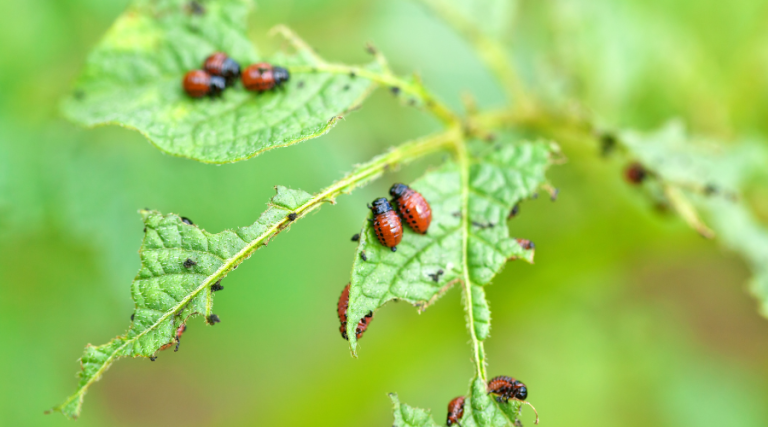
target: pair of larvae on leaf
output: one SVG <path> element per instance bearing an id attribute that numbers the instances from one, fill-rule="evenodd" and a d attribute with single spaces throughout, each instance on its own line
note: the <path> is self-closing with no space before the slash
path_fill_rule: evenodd
<path id="1" fill-rule="evenodd" d="M 219 96 L 227 88 L 233 86 L 239 77 L 245 87 L 248 91 L 264 92 L 281 86 L 291 78 L 287 69 L 264 62 L 259 63 L 248 66 L 241 72 L 240 64 L 223 52 L 215 52 L 204 61 L 202 69 L 189 71 L 184 77 L 182 83 L 183 88 L 190 97 L 199 98 L 206 96 L 214 97 Z"/>
<path id="2" fill-rule="evenodd" d="M 431 206 L 422 195 L 404 184 L 394 184 L 390 189 L 390 194 L 393 198 L 391 203 L 385 198 L 378 198 L 369 207 L 373 213 L 373 217 L 370 221 L 378 239 L 381 244 L 396 251 L 396 246 L 401 242 L 403 233 L 401 216 L 414 231 L 420 234 L 426 234 L 432 218 Z M 340 331 L 343 338 L 348 341 L 347 328 L 350 284 L 347 284 L 342 293 L 337 305 L 337 311 L 340 323 Z M 360 339 L 372 320 L 373 312 L 371 311 L 357 322 L 356 337 Z M 396 205 L 398 213 L 393 209 L 392 205 Z"/>
<path id="3" fill-rule="evenodd" d="M 404 184 L 393 184 L 389 192 L 392 197 L 391 203 L 385 198 L 377 198 L 369 207 L 373 214 L 371 224 L 380 243 L 395 252 L 403 236 L 402 219 L 417 233 L 426 234 L 432 219 L 432 213 L 430 205 L 422 195 Z M 392 205 L 396 205 L 397 211 L 393 209 Z"/>
<path id="4" fill-rule="evenodd" d="M 500 403 L 505 403 L 511 400 L 516 400 L 524 403 L 530 406 L 536 414 L 536 419 L 535 424 L 539 423 L 538 414 L 531 403 L 525 401 L 528 395 L 527 388 L 524 383 L 509 376 L 497 376 L 489 381 L 487 385 L 487 393 L 496 395 L 496 401 Z M 461 426 L 461 420 L 464 414 L 465 396 L 459 396 L 450 401 L 448 405 L 448 411 L 446 425 L 451 426 L 455 424 Z"/>

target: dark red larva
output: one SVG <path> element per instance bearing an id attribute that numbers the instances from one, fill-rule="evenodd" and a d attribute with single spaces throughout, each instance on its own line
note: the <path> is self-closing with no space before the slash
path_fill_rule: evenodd
<path id="1" fill-rule="evenodd" d="M 262 92 L 267 91 L 282 85 L 290 79 L 290 75 L 287 69 L 263 62 L 248 66 L 241 74 L 241 80 L 246 89 L 253 91 Z"/>
<path id="2" fill-rule="evenodd" d="M 524 249 L 529 250 L 535 249 L 535 246 L 533 242 L 529 240 L 525 239 L 516 239 L 516 240 L 520 246 Z"/>
<path id="3" fill-rule="evenodd" d="M 222 52 L 215 52 L 206 59 L 203 64 L 203 70 L 214 76 L 220 76 L 224 78 L 228 86 L 231 86 L 240 75 L 240 65 L 226 54 Z"/>
<path id="4" fill-rule="evenodd" d="M 394 184 L 390 189 L 390 194 L 393 198 L 393 202 L 397 207 L 400 214 L 407 224 L 416 232 L 425 235 L 432 219 L 432 212 L 429 204 L 422 195 L 404 184 Z"/>
<path id="5" fill-rule="evenodd" d="M 643 182 L 648 175 L 648 173 L 644 166 L 638 162 L 633 162 L 626 167 L 625 172 L 625 177 L 628 182 L 632 184 L 639 184 Z"/>
<path id="6" fill-rule="evenodd" d="M 175 337 L 175 340 L 161 346 L 159 350 L 161 351 L 170 348 L 174 343 L 175 342 L 176 343 L 176 347 L 175 351 L 178 351 L 181 336 L 185 332 L 186 328 L 186 324 L 181 324 L 177 329 Z"/>
<path id="7" fill-rule="evenodd" d="M 347 328 L 347 314 L 349 303 L 350 284 L 347 284 L 342 293 L 338 302 L 337 309 L 338 316 L 341 324 L 340 329 L 341 334 L 344 339 L 348 341 Z M 360 339 L 372 320 L 373 314 L 374 313 L 370 312 L 359 321 L 356 330 L 356 338 Z"/>
<path id="8" fill-rule="evenodd" d="M 497 395 L 497 401 L 501 402 L 505 402 L 511 399 L 524 401 L 527 396 L 527 388 L 522 382 L 508 376 L 497 376 L 489 381 L 487 387 L 488 393 Z"/>
<path id="9" fill-rule="evenodd" d="M 372 225 L 378 239 L 382 245 L 391 248 L 392 252 L 396 251 L 396 247 L 402 239 L 402 224 L 400 218 L 393 210 L 389 202 L 384 198 L 379 198 L 375 200 L 370 208 L 373 213 Z"/>
<path id="10" fill-rule="evenodd" d="M 226 82 L 224 78 L 219 76 L 213 76 L 202 70 L 192 70 L 185 74 L 183 81 L 183 88 L 189 96 L 196 98 L 200 98 L 207 95 L 212 96 L 220 95 L 226 86 Z"/>
<path id="11" fill-rule="evenodd" d="M 450 401 L 448 405 L 447 426 L 451 426 L 454 424 L 459 424 L 459 420 L 463 417 L 465 400 L 465 396 L 459 396 Z"/>

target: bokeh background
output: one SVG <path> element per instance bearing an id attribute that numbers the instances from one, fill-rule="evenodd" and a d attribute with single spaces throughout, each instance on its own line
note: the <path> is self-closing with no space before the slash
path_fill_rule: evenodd
<path id="1" fill-rule="evenodd" d="M 115 127 L 81 129 L 61 119 L 57 106 L 93 45 L 127 4 L 127 0 L 27 0 L 0 2 L 0 367 L 0 426 L 74 426 L 61 415 L 42 415 L 74 390 L 78 359 L 86 343 L 102 344 L 128 327 L 132 306 L 128 288 L 137 268 L 142 226 L 136 210 L 146 207 L 183 214 L 211 232 L 254 222 L 278 184 L 314 192 L 387 147 L 433 130 L 437 124 L 424 114 L 400 106 L 383 90 L 324 137 L 233 165 L 210 166 L 161 154 L 137 133 Z M 744 286 L 749 274 L 741 260 L 691 232 L 678 218 L 659 215 L 641 195 L 620 180 L 621 164 L 600 158 L 598 146 L 565 146 L 570 162 L 551 171 L 552 182 L 562 190 L 558 201 L 527 201 L 511 224 L 514 235 L 532 239 L 537 245 L 536 265 L 511 263 L 487 290 L 493 313 L 492 337 L 487 343 L 490 375 L 509 374 L 525 380 L 545 426 L 768 426 L 768 320 L 760 317 Z M 407 304 L 390 304 L 378 313 L 354 360 L 338 332 L 335 303 L 349 275 L 355 245 L 348 240 L 366 215 L 365 205 L 396 180 L 410 180 L 440 157 L 405 168 L 296 224 L 226 279 L 215 310 L 223 322 L 210 328 L 198 317 L 191 322 L 178 353 L 163 352 L 154 364 L 145 359 L 120 359 L 87 396 L 79 426 L 253 426 L 292 425 L 353 426 L 392 425 L 387 392 L 398 392 L 404 403 L 432 409 L 436 420 L 443 423 L 447 401 L 466 392 L 473 369 L 458 288 L 421 316 Z M 762 138 L 768 131 L 768 3 L 761 0 L 547 0 L 520 0 L 514 10 L 515 29 L 506 34 L 527 79 L 550 93 L 567 90 L 578 95 L 608 123 L 648 130 L 681 116 L 693 130 L 729 141 L 744 136 Z M 484 107 L 501 103 L 500 91 L 466 43 L 422 6 L 409 0 L 262 0 L 251 17 L 251 37 L 267 55 L 281 46 L 265 34 L 277 22 L 291 25 L 330 60 L 365 62 L 364 42 L 374 41 L 402 74 L 416 69 L 445 102 L 460 109 L 460 92 L 470 90 Z M 768 201 L 755 201 L 765 220 Z M 533 416 L 525 409 L 523 421 L 530 425 Z"/>

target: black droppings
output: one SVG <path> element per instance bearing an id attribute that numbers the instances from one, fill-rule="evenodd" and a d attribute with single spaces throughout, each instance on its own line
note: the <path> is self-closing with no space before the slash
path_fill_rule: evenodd
<path id="1" fill-rule="evenodd" d="M 609 132 L 601 134 L 599 139 L 600 141 L 600 147 L 601 155 L 605 157 L 609 155 L 614 151 L 617 144 L 617 140 L 614 134 Z"/>
<path id="2" fill-rule="evenodd" d="M 151 356 L 150 359 L 150 361 L 154 362 L 157 358 L 156 356 Z"/>
<path id="3" fill-rule="evenodd" d="M 184 261 L 183 266 L 188 269 L 198 264 L 193 260 L 189 258 L 188 258 Z"/>
<path id="4" fill-rule="evenodd" d="M 704 188 L 704 194 L 710 196 L 708 195 L 713 195 L 718 193 L 718 188 L 712 184 L 707 184 Z"/>
<path id="5" fill-rule="evenodd" d="M 220 323 L 220 319 L 216 314 L 212 314 L 207 317 L 207 319 L 209 324 L 212 325 L 217 324 L 215 323 Z"/>
<path id="6" fill-rule="evenodd" d="M 390 91 L 394 94 L 392 95 L 398 96 L 401 91 L 400 87 L 394 86 L 390 88 Z"/>
<path id="7" fill-rule="evenodd" d="M 297 214 L 292 212 L 287 217 L 289 221 L 293 221 L 297 219 L 298 215 Z"/>
<path id="8" fill-rule="evenodd" d="M 368 259 L 365 253 L 365 251 L 361 251 L 360 256 L 363 260 L 364 261 L 368 261 Z"/>
<path id="9" fill-rule="evenodd" d="M 490 133 L 485 136 L 485 141 L 490 142 L 492 142 L 496 140 L 496 134 Z"/>
<path id="10" fill-rule="evenodd" d="M 297 87 L 299 88 L 303 88 L 304 86 L 304 81 L 300 81 L 297 83 Z"/>
<path id="11" fill-rule="evenodd" d="M 132 321 L 134 321 L 135 313 L 133 314 L 131 314 L 130 319 Z"/>
<path id="12" fill-rule="evenodd" d="M 73 95 L 76 100 L 80 100 L 84 99 L 85 95 L 85 93 L 81 90 L 76 90 L 73 94 Z"/>
<path id="13" fill-rule="evenodd" d="M 451 215 L 455 217 L 461 217 L 461 215 L 462 215 L 460 211 L 456 211 L 451 214 Z"/>
<path id="14" fill-rule="evenodd" d="M 360 237 L 360 234 L 354 234 L 351 239 L 351 241 L 355 242 L 359 241 Z"/>
<path id="15" fill-rule="evenodd" d="M 552 192 L 550 197 L 552 202 L 556 201 L 559 194 L 559 189 L 555 188 Z"/>
<path id="16" fill-rule="evenodd" d="M 194 224 L 189 218 L 185 217 L 181 217 L 181 221 L 189 225 L 194 225 Z"/>
<path id="17" fill-rule="evenodd" d="M 408 101 L 408 105 L 411 106 L 415 106 L 416 104 L 416 100 L 414 98 L 410 98 Z"/>
<path id="18" fill-rule="evenodd" d="M 473 225 L 481 229 L 492 228 L 496 225 L 493 222 L 483 223 L 481 223 L 476 221 L 472 221 L 472 225 Z"/>
<path id="19" fill-rule="evenodd" d="M 531 199 L 537 199 L 539 195 L 537 191 L 536 193 L 533 193 L 531 197 Z"/>
<path id="20" fill-rule="evenodd" d="M 378 51 L 377 51 L 376 47 L 369 43 L 366 43 L 365 50 L 366 48 L 366 52 L 372 55 L 376 55 Z"/>
<path id="21" fill-rule="evenodd" d="M 438 271 L 432 274 L 428 274 L 429 278 L 430 276 L 434 282 L 438 282 L 440 278 L 440 276 L 444 274 L 444 270 L 440 269 Z"/>
<path id="22" fill-rule="evenodd" d="M 218 280 L 217 282 L 212 285 L 211 286 L 211 291 L 214 292 L 219 291 L 224 289 L 223 285 L 221 285 L 221 280 Z"/>
<path id="23" fill-rule="evenodd" d="M 143 230 L 144 233 L 148 232 L 147 231 L 147 227 L 144 227 Z"/>

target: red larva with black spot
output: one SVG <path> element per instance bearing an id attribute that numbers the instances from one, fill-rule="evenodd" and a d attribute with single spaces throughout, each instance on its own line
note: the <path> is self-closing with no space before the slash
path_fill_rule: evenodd
<path id="1" fill-rule="evenodd" d="M 516 240 L 520 246 L 524 249 L 529 250 L 535 249 L 535 246 L 533 242 L 529 240 L 525 239 L 516 239 Z"/>
<path id="2" fill-rule="evenodd" d="M 465 400 L 465 396 L 459 396 L 450 401 L 448 405 L 447 426 L 451 426 L 454 424 L 459 424 L 460 426 L 459 420 L 463 417 Z"/>
<path id="3" fill-rule="evenodd" d="M 174 343 L 175 342 L 176 343 L 176 347 L 174 351 L 178 351 L 178 350 L 180 343 L 180 339 L 183 333 L 184 333 L 186 329 L 186 325 L 182 323 L 177 329 L 175 337 L 175 340 L 161 346 L 159 350 L 162 351 L 167 349 L 171 347 Z"/>
<path id="4" fill-rule="evenodd" d="M 633 162 L 626 167 L 625 172 L 625 177 L 628 182 L 632 184 L 639 184 L 643 182 L 648 175 L 648 173 L 644 166 L 638 162 Z"/>
<path id="5" fill-rule="evenodd" d="M 432 219 L 432 213 L 430 205 L 422 195 L 404 184 L 394 184 L 390 189 L 390 194 L 393 198 L 392 202 L 396 205 L 400 214 L 407 224 L 416 232 L 425 235 Z"/>
<path id="6" fill-rule="evenodd" d="M 526 399 L 527 395 L 527 388 L 522 382 L 508 376 L 497 376 L 489 381 L 487 387 L 488 393 L 497 395 L 497 401 L 501 401 L 505 402 L 511 399 L 520 400 L 522 401 Z"/>
<path id="7" fill-rule="evenodd" d="M 262 92 L 270 90 L 276 87 L 280 87 L 290 79 L 290 75 L 287 69 L 263 62 L 248 66 L 241 74 L 241 80 L 246 89 L 251 91 Z"/>
<path id="8" fill-rule="evenodd" d="M 226 54 L 222 52 L 215 52 L 206 59 L 203 64 L 203 70 L 214 76 L 220 76 L 224 78 L 228 86 L 231 86 L 240 75 L 240 65 Z"/>
<path id="9" fill-rule="evenodd" d="M 341 324 L 340 329 L 341 334 L 344 339 L 348 341 L 347 328 L 347 320 L 348 322 L 347 314 L 349 303 L 350 284 L 347 284 L 342 293 L 338 302 L 337 309 L 338 316 Z M 367 329 L 372 320 L 373 314 L 371 311 L 359 321 L 356 330 L 356 338 L 359 340 Z"/>
<path id="10" fill-rule="evenodd" d="M 213 76 L 202 70 L 192 70 L 185 74 L 183 81 L 183 88 L 190 97 L 196 98 L 200 98 L 207 95 L 212 97 L 220 95 L 226 87 L 226 80 L 220 76 Z"/>
<path id="11" fill-rule="evenodd" d="M 393 252 L 396 251 L 396 246 L 401 242 L 403 233 L 401 220 L 392 208 L 389 202 L 384 198 L 379 198 L 375 200 L 370 208 L 373 213 L 372 225 L 379 241 L 383 245 L 390 248 Z"/>

